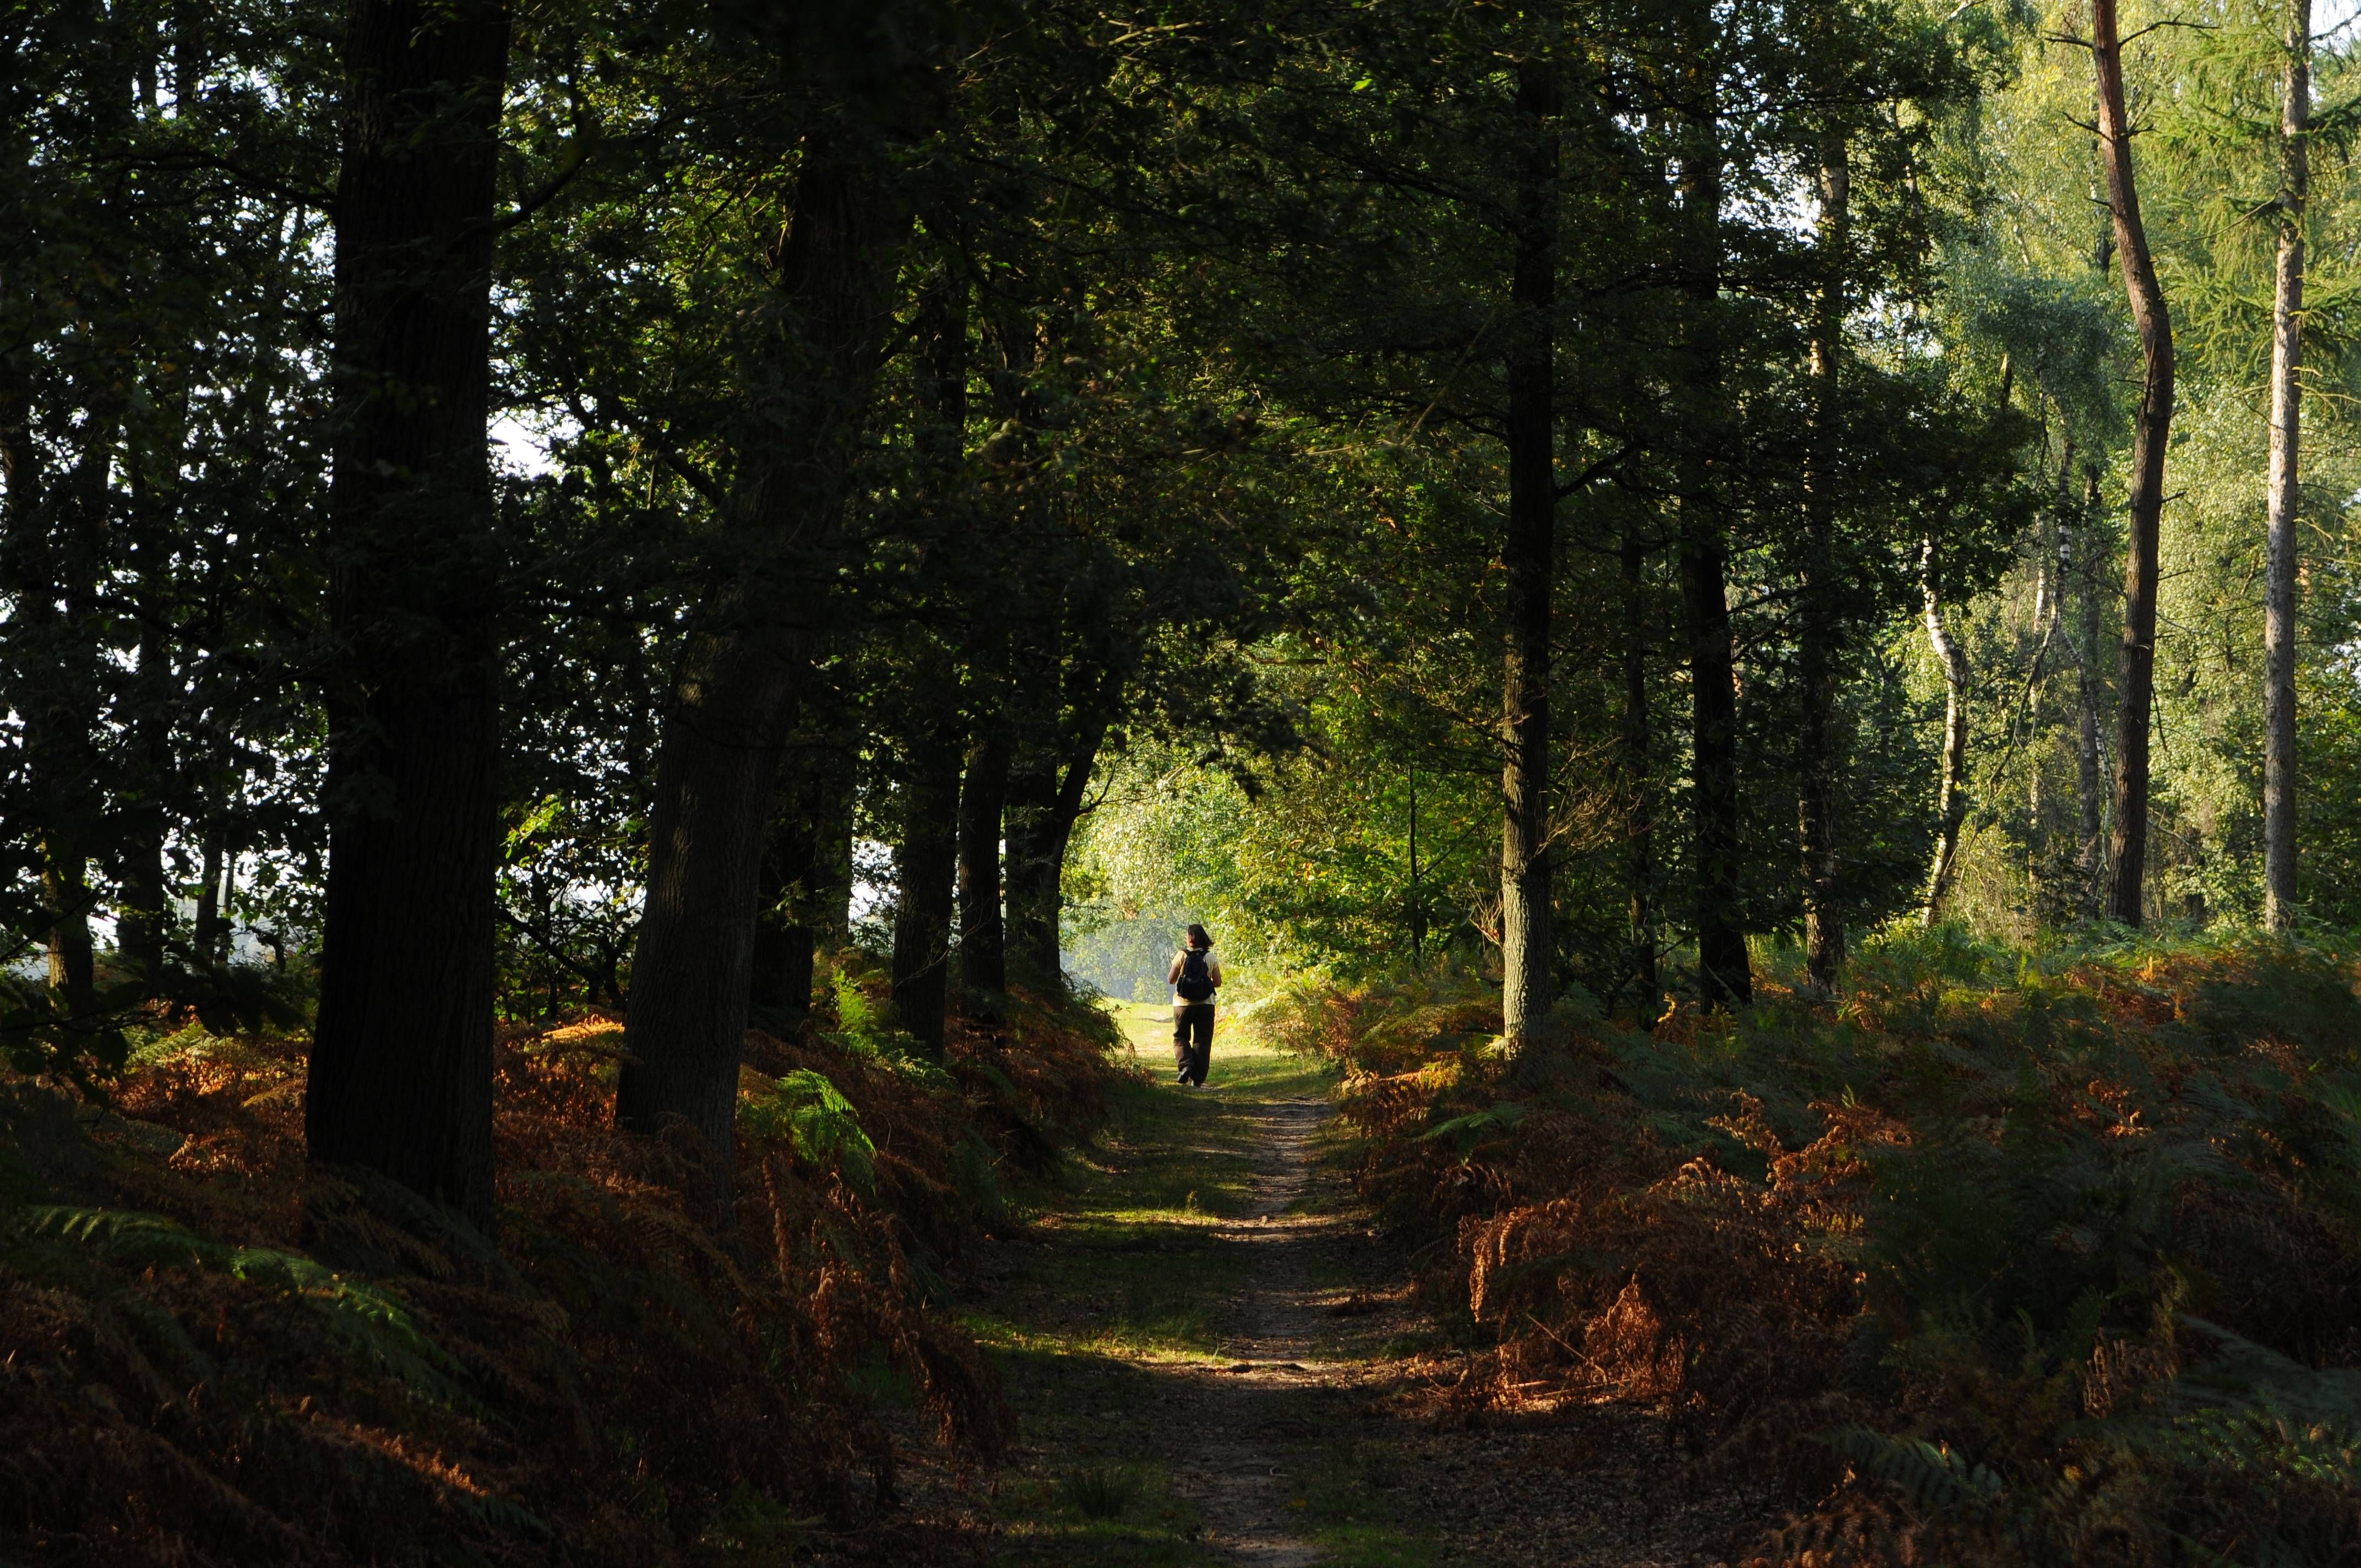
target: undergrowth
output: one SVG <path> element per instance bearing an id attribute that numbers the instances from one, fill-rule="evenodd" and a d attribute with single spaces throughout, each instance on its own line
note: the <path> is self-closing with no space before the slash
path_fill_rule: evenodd
<path id="1" fill-rule="evenodd" d="M 1272 1037 L 1347 1064 L 1346 1107 L 1364 1189 L 1437 1242 L 1425 1286 L 1470 1343 L 1447 1399 L 1457 1411 L 1576 1397 L 1654 1401 L 1701 1466 L 1738 1469 L 1791 1498 L 1792 1522 L 1771 1541 L 1734 1545 L 1755 1564 L 2345 1563 L 2361 1559 L 2361 1018 L 2349 952 L 2257 940 L 2077 948 L 2029 955 L 1943 933 L 1888 940 L 1860 956 L 1836 998 L 1777 988 L 1735 1016 L 1681 1009 L 1649 1035 L 1609 1022 L 1576 999 L 1560 1007 L 1561 1043 L 1506 1057 L 1496 997 L 1464 974 L 1294 992 L 1265 1015 Z"/>
<path id="2" fill-rule="evenodd" d="M 497 1072 L 499 1243 L 403 1210 L 404 1200 L 304 1168 L 301 1037 L 157 1033 L 98 1107 L 33 1080 L 0 1078 L 0 1552 L 59 1563 L 784 1563 L 798 1551 L 890 1562 L 931 1550 L 928 1527 L 894 1511 L 897 1450 L 880 1411 L 880 1384 L 912 1391 L 956 1464 L 995 1463 L 1011 1437 L 1009 1410 L 972 1340 L 944 1310 L 978 1237 L 1009 1224 L 1004 1183 L 1046 1167 L 1100 1115 L 1115 1036 L 1096 1009 L 1017 996 L 1004 1027 L 956 1026 L 943 1061 L 924 1059 L 882 1021 L 882 977 L 857 967 L 840 973 L 835 1014 L 801 1039 L 750 1036 L 741 1087 L 735 1236 L 715 1237 L 689 1220 L 690 1176 L 663 1142 L 619 1135 L 609 1126 L 620 1028 L 600 1016 L 505 1036 Z"/>

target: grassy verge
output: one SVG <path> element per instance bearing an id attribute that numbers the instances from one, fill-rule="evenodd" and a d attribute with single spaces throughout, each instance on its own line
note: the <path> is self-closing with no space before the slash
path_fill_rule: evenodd
<path id="1" fill-rule="evenodd" d="M 1011 1247 L 989 1311 L 970 1318 L 969 1328 L 997 1361 L 1017 1416 L 1023 1463 L 1002 1488 L 995 1509 L 1002 1533 L 995 1561 L 1011 1564 L 1106 1564 L 1137 1568 L 1221 1561 L 1202 1541 L 1202 1517 L 1170 1490 L 1170 1477 L 1199 1456 L 1168 1452 L 1178 1365 L 1223 1362 L 1223 1310 L 1247 1280 L 1247 1247 L 1220 1236 L 1219 1222 L 1246 1215 L 1252 1199 L 1257 1107 L 1271 1100 L 1327 1093 L 1334 1071 L 1226 1031 L 1216 1041 L 1209 1088 L 1185 1091 L 1170 1084 L 1170 1014 L 1161 1008 L 1123 1003 L 1114 1011 L 1137 1047 L 1143 1075 L 1113 1091 L 1099 1135 L 1071 1157 L 1059 1182 L 1018 1198 L 1030 1224 L 1028 1239 Z"/>

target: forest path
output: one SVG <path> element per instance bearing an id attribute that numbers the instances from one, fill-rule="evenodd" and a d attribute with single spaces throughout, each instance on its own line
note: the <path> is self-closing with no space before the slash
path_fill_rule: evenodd
<path id="1" fill-rule="evenodd" d="M 1703 1568 L 1766 1521 L 1741 1501 L 1685 1476 L 1658 1417 L 1620 1407 L 1577 1406 L 1469 1429 L 1438 1429 L 1391 1400 L 1436 1336 L 1411 1299 L 1409 1265 L 1321 1148 L 1335 1133 L 1333 1076 L 1224 1026 L 1203 1091 L 1170 1083 L 1169 1014 L 1128 1005 L 1119 1014 L 1154 1080 L 1122 1090 L 1108 1126 L 1021 1239 L 994 1245 L 983 1265 L 984 1299 L 968 1321 L 997 1361 L 1019 1418 L 1019 1452 L 987 1499 L 973 1498 L 994 1564 L 1413 1568 L 1459 1563 L 1583 1568 Z"/>

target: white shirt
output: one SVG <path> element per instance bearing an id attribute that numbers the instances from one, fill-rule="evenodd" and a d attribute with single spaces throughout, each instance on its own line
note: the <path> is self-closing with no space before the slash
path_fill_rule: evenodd
<path id="1" fill-rule="evenodd" d="M 1177 995 L 1177 985 L 1182 974 L 1188 949 L 1184 948 L 1176 954 L 1170 966 L 1168 973 L 1168 985 L 1176 988 L 1172 1003 L 1176 1008 L 1190 1005 Z M 1210 948 L 1205 952 L 1208 976 L 1216 990 L 1223 984 L 1223 973 L 1219 959 Z"/>

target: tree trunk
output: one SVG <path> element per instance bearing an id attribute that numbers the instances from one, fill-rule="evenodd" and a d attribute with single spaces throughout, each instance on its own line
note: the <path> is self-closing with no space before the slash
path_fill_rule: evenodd
<path id="1" fill-rule="evenodd" d="M 1080 817 L 1090 776 L 1108 725 L 1104 714 L 1112 710 L 1111 694 L 1103 690 L 1099 716 L 1083 718 L 1062 755 L 1021 753 L 1012 770 L 1005 816 L 1007 842 L 1007 958 L 1012 976 L 1053 991 L 1062 975 L 1060 919 L 1062 870 L 1074 826 Z"/>
<path id="2" fill-rule="evenodd" d="M 825 620 L 846 486 L 893 315 L 893 282 L 908 218 L 881 162 L 822 141 L 808 149 L 786 238 L 766 262 L 774 280 L 770 306 L 758 320 L 733 443 L 741 463 L 718 559 L 719 581 L 701 608 L 671 692 L 657 761 L 646 896 L 632 973 L 628 1035 L 631 1054 L 618 1081 L 617 1125 L 647 1134 L 684 1125 L 702 1147 L 715 1223 L 727 1223 L 738 1075 L 747 1004 L 762 839 L 767 828 L 778 746 Z"/>
<path id="3" fill-rule="evenodd" d="M 1806 548 L 1799 649 L 1799 836 L 1804 867 L 1806 970 L 1813 989 L 1832 993 L 1845 956 L 1845 927 L 1838 893 L 1837 816 L 1839 771 L 1833 713 L 1839 673 L 1839 630 L 1842 574 L 1835 554 L 1833 475 L 1838 440 L 1836 390 L 1845 310 L 1844 277 L 1850 243 L 1850 163 L 1845 133 L 1832 126 L 1823 136 L 1817 248 L 1822 272 L 1814 317 L 1811 363 L 1815 394 L 1811 465 L 1806 485 Z"/>
<path id="4" fill-rule="evenodd" d="M 895 853 L 898 896 L 894 925 L 892 990 L 897 1020 L 930 1054 L 939 1056 L 944 1047 L 955 882 L 958 866 L 959 795 L 964 737 L 956 716 L 945 716 L 912 740 L 903 784 L 901 829 Z"/>
<path id="5" fill-rule="evenodd" d="M 2268 551 L 2265 645 L 2266 682 L 2264 809 L 2266 927 L 2277 932 L 2290 928 L 2297 906 L 2296 597 L 2300 491 L 2301 320 L 2303 307 L 2305 224 L 2309 185 L 2308 142 L 2310 110 L 2311 0 L 2289 0 L 2283 85 L 2278 247 L 2273 321 L 2273 352 L 2268 497 Z"/>
<path id="6" fill-rule="evenodd" d="M 2169 317 L 2140 217 L 2123 79 L 2115 0 L 2092 0 L 2092 41 L 2107 195 L 2129 302 L 2143 353 L 2144 378 L 2134 428 L 2119 689 L 2117 762 L 2107 916 L 2126 926 L 2137 927 L 2142 919 L 2149 788 L 2149 751 L 2158 576 L 2158 547 L 2165 466 L 2175 398 L 2173 343 Z"/>
<path id="7" fill-rule="evenodd" d="M 2084 535 L 2092 542 L 2074 568 L 2080 595 L 2080 629 L 2076 648 L 2078 665 L 2078 762 L 2079 841 L 2076 864 L 2083 887 L 2081 903 L 2086 916 L 2096 916 L 2101 911 L 2099 886 L 2102 871 L 2104 786 L 2101 729 L 2102 692 L 2098 667 L 2102 609 L 2095 569 L 2099 555 L 2095 528 L 2099 505 L 2099 468 L 2093 464 L 2086 466 L 2081 521 Z"/>
<path id="8" fill-rule="evenodd" d="M 200 857 L 201 883 L 195 900 L 192 943 L 197 954 L 206 962 L 217 961 L 224 931 L 220 895 L 224 846 L 224 837 L 217 826 L 208 825 L 202 831 Z"/>
<path id="9" fill-rule="evenodd" d="M 337 652 L 327 693 L 332 742 L 326 795 L 330 839 L 320 1003 L 308 1084 L 307 1136 L 313 1160 L 375 1170 L 488 1226 L 492 1217 L 491 1098 L 498 736 L 494 588 L 502 562 L 492 527 L 488 446 L 489 299 L 499 118 L 506 72 L 510 16 L 498 0 L 351 0 L 346 15 L 343 161 L 336 198 L 335 366 L 339 404 L 330 507 L 329 616 Z"/>
<path id="10" fill-rule="evenodd" d="M 1005 726 L 987 721 L 983 736 L 970 751 L 961 789 L 959 907 L 961 970 L 970 1014 L 980 1018 L 993 1018 L 1007 984 L 1002 906 L 1001 845 L 1009 770 L 1009 749 Z"/>
<path id="11" fill-rule="evenodd" d="M 1712 24 L 1701 6 L 1692 6 L 1685 41 L 1691 102 L 1680 169 L 1682 253 L 1677 261 L 1688 316 L 1685 422 L 1687 449 L 1679 500 L 1679 564 L 1691 675 L 1695 830 L 1694 864 L 1701 993 L 1708 1006 L 1728 1006 L 1752 1001 L 1751 962 L 1736 916 L 1741 902 L 1735 662 L 1727 594 L 1727 554 L 1718 508 L 1719 430 L 1725 425 L 1719 338 L 1721 245 L 1722 151 L 1719 139 L 1718 96 L 1706 34 Z"/>
<path id="12" fill-rule="evenodd" d="M 1924 615 L 1930 643 L 1943 674 L 1947 701 L 1938 800 L 1938 836 L 1922 916 L 1922 926 L 1931 928 L 1940 920 L 1942 906 L 1956 875 L 1958 850 L 1966 809 L 1965 773 L 1967 745 L 1966 690 L 1969 675 L 1966 656 L 1946 628 L 1937 590 L 1934 542 L 1929 538 L 1922 551 Z"/>
<path id="13" fill-rule="evenodd" d="M 1554 995 L 1551 974 L 1554 946 L 1549 838 L 1549 690 L 1553 599 L 1555 572 L 1554 355 L 1556 286 L 1556 208 L 1559 154 L 1554 83 L 1543 64 L 1529 60 L 1519 67 L 1518 106 L 1527 142 L 1521 155 L 1511 299 L 1511 344 L 1507 369 L 1509 501 L 1505 559 L 1508 594 L 1501 727 L 1504 804 L 1501 872 L 1504 1034 L 1522 1047 L 1543 1040 Z"/>
<path id="14" fill-rule="evenodd" d="M 790 1033 L 809 1015 L 816 937 L 805 911 L 817 865 L 818 847 L 811 783 L 814 759 L 799 759 L 788 786 L 778 792 L 777 814 L 765 842 L 749 984 L 750 1023 L 778 1036 Z"/>
<path id="15" fill-rule="evenodd" d="M 1637 994 L 1636 1015 L 1642 1027 L 1652 1026 L 1659 1015 L 1663 995 L 1657 959 L 1656 915 L 1654 906 L 1653 743 L 1647 674 L 1649 610 L 1645 598 L 1643 543 L 1636 523 L 1626 527 L 1620 551 L 1623 626 L 1621 745 L 1626 790 L 1626 872 L 1629 895 L 1631 975 Z"/>

